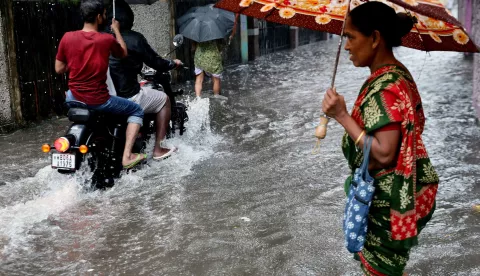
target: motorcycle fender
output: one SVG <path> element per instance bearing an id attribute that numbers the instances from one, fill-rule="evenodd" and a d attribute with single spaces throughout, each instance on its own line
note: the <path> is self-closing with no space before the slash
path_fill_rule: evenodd
<path id="1" fill-rule="evenodd" d="M 91 134 L 91 132 L 85 124 L 72 124 L 68 131 L 67 130 L 67 135 L 71 135 L 71 136 L 75 137 L 75 141 L 74 146 L 76 146 L 77 147 L 86 143 Z"/>

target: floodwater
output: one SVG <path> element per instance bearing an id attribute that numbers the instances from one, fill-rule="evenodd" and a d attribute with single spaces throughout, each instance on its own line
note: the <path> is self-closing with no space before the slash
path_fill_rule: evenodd
<path id="1" fill-rule="evenodd" d="M 335 122 L 330 123 L 327 138 L 322 142 L 320 154 L 311 154 L 315 143 L 314 130 L 318 120 L 323 93 L 329 86 L 337 43 L 336 39 L 303 46 L 295 50 L 265 56 L 252 63 L 228 68 L 223 88 L 228 100 L 187 98 L 190 119 L 186 134 L 168 141 L 180 148 L 179 154 L 160 162 L 151 161 L 143 170 L 123 176 L 111 190 L 86 193 L 81 187 L 91 174 L 81 170 L 74 176 L 60 175 L 49 167 L 49 158 L 39 151 L 42 143 L 51 141 L 65 131 L 68 121 L 62 117 L 0 138 L 1 157 L 0 186 L 0 275 L 361 275 L 358 265 L 344 248 L 341 224 L 344 206 L 343 183 L 347 173 L 347 166 L 339 147 L 343 129 Z M 402 48 L 395 51 L 397 56 L 410 70 L 416 79 L 422 96 L 427 119 L 424 141 L 441 180 L 436 211 L 432 220 L 420 236 L 420 245 L 413 250 L 407 269 L 408 275 L 480 275 L 480 214 L 472 211 L 472 204 L 479 204 L 480 180 L 480 130 L 471 107 L 472 75 L 472 60 L 459 53 L 427 53 Z M 350 109 L 362 83 L 369 74 L 367 69 L 354 67 L 343 53 L 335 87 L 345 96 Z"/>

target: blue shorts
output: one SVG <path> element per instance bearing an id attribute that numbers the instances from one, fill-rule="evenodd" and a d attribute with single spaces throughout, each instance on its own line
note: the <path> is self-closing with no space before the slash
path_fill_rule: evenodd
<path id="1" fill-rule="evenodd" d="M 124 115 L 129 116 L 127 120 L 128 123 L 133 123 L 143 125 L 143 121 L 144 113 L 141 107 L 137 104 L 127 99 L 115 96 L 109 96 L 111 98 L 104 103 L 100 105 L 87 105 L 89 109 L 113 114 Z M 76 100 L 69 89 L 66 94 L 66 102 Z"/>

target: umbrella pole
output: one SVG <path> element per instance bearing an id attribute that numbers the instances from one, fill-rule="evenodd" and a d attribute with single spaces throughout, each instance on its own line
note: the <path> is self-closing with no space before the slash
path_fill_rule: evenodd
<path id="1" fill-rule="evenodd" d="M 331 84 L 331 87 L 333 90 L 336 77 L 336 74 L 338 66 L 341 50 L 341 49 L 343 42 L 343 37 L 347 18 L 350 11 L 350 4 L 351 0 L 348 0 L 347 7 L 347 11 L 345 15 L 340 36 L 340 39 L 337 52 L 333 73 Z M 315 132 L 315 136 L 318 138 L 317 145 L 318 145 L 320 139 L 324 139 L 326 137 L 327 127 L 330 117 L 329 117 L 324 114 L 320 117 L 320 123 L 317 127 Z"/>
<path id="2" fill-rule="evenodd" d="M 115 16 L 115 12 L 116 14 L 115 3 L 117 1 L 113 0 L 113 18 L 117 17 Z"/>

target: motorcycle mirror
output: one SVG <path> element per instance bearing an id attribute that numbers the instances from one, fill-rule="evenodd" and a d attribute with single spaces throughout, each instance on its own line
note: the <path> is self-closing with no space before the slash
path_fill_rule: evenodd
<path id="1" fill-rule="evenodd" d="M 173 41 L 173 45 L 176 47 L 178 47 L 183 44 L 184 40 L 184 39 L 183 35 L 179 34 L 178 34 L 174 36 Z"/>

